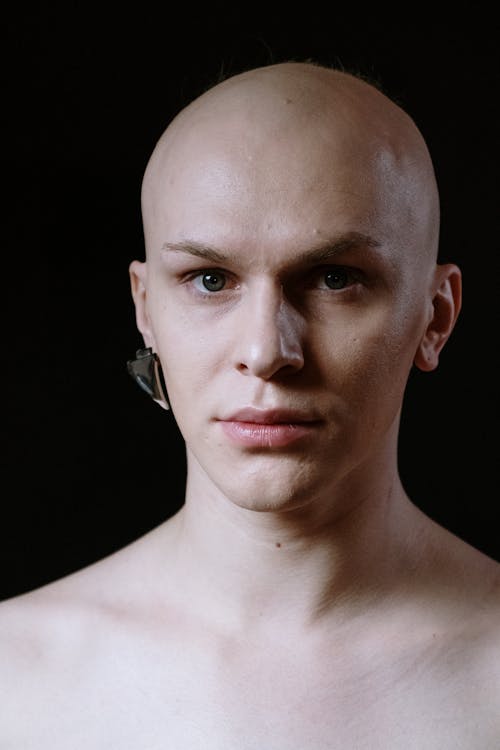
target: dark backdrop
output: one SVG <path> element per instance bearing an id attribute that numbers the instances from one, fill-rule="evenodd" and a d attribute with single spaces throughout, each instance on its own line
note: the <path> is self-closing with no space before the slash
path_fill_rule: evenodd
<path id="1" fill-rule="evenodd" d="M 2 53 L 3 289 L 4 293 L 3 374 L 4 479 L 2 484 L 1 597 L 11 596 L 67 574 L 116 550 L 166 519 L 182 504 L 186 462 L 182 442 L 172 417 L 155 406 L 130 380 L 124 363 L 141 343 L 136 331 L 128 278 L 128 262 L 144 256 L 139 199 L 142 174 L 151 150 L 170 118 L 219 76 L 270 62 L 308 58 L 353 69 L 376 78 L 416 120 L 433 154 L 442 200 L 441 260 L 458 262 L 464 272 L 464 309 L 435 374 L 412 373 L 402 425 L 400 459 L 402 477 L 413 500 L 434 519 L 499 561 L 497 466 L 497 326 L 499 118 L 498 26 L 481 3 L 455 2 L 449 15 L 437 16 L 433 5 L 404 5 L 405 14 L 328 4 L 328 11 L 301 4 L 295 13 L 286 5 L 210 4 L 210 9 L 178 8 L 174 17 L 168 4 L 135 3 L 132 7 L 53 2 L 41 14 L 24 6 L 16 18 L 4 18 Z"/>

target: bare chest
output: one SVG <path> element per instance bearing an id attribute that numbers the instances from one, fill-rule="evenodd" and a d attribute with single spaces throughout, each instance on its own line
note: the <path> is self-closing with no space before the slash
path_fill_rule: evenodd
<path id="1" fill-rule="evenodd" d="M 57 664 L 45 674 L 34 675 L 24 686 L 24 696 L 17 704 L 18 716 L 0 747 L 6 750 L 60 750 L 102 750 L 109 748 L 152 750 L 263 750 L 341 750 L 390 750 L 398 748 L 434 750 L 496 750 L 487 722 L 481 715 L 480 699 L 475 700 L 457 672 L 419 652 L 400 658 L 333 653 L 307 658 L 291 646 L 278 654 L 251 648 L 237 654 L 223 649 L 204 648 L 202 643 L 178 644 L 176 648 L 165 648 L 145 642 L 132 648 L 116 643 L 86 659 Z"/>

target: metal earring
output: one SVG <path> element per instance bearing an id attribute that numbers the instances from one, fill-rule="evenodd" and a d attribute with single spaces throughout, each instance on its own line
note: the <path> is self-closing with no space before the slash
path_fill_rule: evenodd
<path id="1" fill-rule="evenodd" d="M 127 368 L 130 375 L 136 382 L 154 401 L 167 410 L 171 408 L 166 393 L 166 389 L 161 368 L 161 364 L 157 354 L 150 348 L 136 350 L 136 358 L 127 361 Z"/>

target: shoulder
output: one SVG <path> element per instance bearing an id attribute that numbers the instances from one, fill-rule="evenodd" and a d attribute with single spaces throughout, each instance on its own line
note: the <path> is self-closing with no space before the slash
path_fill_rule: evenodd
<path id="1" fill-rule="evenodd" d="M 483 572 L 485 580 L 483 582 L 484 590 L 469 612 L 469 616 L 465 618 L 462 627 L 458 626 L 457 630 L 459 634 L 458 643 L 462 643 L 471 675 L 484 675 L 492 690 L 495 685 L 497 689 L 493 692 L 498 704 L 500 718 L 500 564 L 485 565 Z"/>
<path id="2" fill-rule="evenodd" d="M 57 585 L 52 585 L 15 597 L 0 604 L 0 670 L 3 675 L 12 678 L 13 684 L 26 690 L 37 682 L 37 674 L 46 679 L 51 674 L 55 674 L 61 665 L 68 662 L 68 656 L 80 653 L 84 647 L 85 641 L 98 631 L 102 616 L 98 609 L 79 597 L 76 592 L 71 597 L 66 593 L 64 585 L 59 589 Z"/>
<path id="3" fill-rule="evenodd" d="M 136 679 L 130 681 L 130 674 L 143 675 L 145 681 L 151 678 L 159 653 L 167 652 L 166 659 L 179 652 L 180 630 L 167 588 L 164 600 L 159 602 L 148 587 L 148 581 L 156 581 L 153 571 L 156 555 L 153 544 L 139 542 L 74 573 L 35 590 L 0 603 L 0 746 L 33 748 L 80 747 L 81 738 L 58 744 L 54 740 L 54 727 L 64 726 L 60 736 L 71 737 L 85 725 L 85 737 L 101 720 L 103 702 L 107 703 L 110 714 L 117 717 L 117 726 L 121 726 L 121 712 L 132 694 L 137 701 Z"/>
<path id="4" fill-rule="evenodd" d="M 449 692 L 456 695 L 457 721 L 465 721 L 468 717 L 471 735 L 488 737 L 494 747 L 500 736 L 500 613 L 499 586 L 497 577 L 488 595 L 477 608 L 461 625 L 457 623 L 454 634 L 445 652 L 447 659 L 446 673 Z"/>
<path id="5" fill-rule="evenodd" d="M 58 657 L 77 653 L 86 647 L 89 640 L 97 647 L 101 634 L 116 630 L 125 630 L 141 616 L 147 622 L 150 606 L 155 603 L 146 583 L 155 580 L 154 570 L 157 529 L 143 537 L 106 557 L 68 575 L 27 593 L 0 602 L 0 660 L 6 660 L 20 668 L 27 663 L 32 670 L 34 664 L 56 663 Z"/>
<path id="6" fill-rule="evenodd" d="M 127 653 L 126 644 L 134 609 L 126 599 L 124 587 L 114 563 L 109 564 L 101 562 L 35 590 L 0 603 L 0 700 L 2 705 L 0 727 L 0 742 L 13 742 L 15 747 L 38 747 L 34 739 L 36 734 L 50 733 L 62 712 L 69 719 L 80 706 L 88 705 L 92 697 L 103 682 L 112 683 L 107 674 L 115 663 L 121 664 L 121 653 Z M 40 747 L 51 747 L 50 742 L 41 742 Z"/>
<path id="7" fill-rule="evenodd" d="M 423 532 L 418 538 L 417 566 L 410 587 L 413 593 L 407 598 L 410 605 L 402 621 L 411 643 L 411 633 L 422 635 L 422 643 L 428 644 L 428 653 L 432 655 L 431 661 L 445 682 L 456 678 L 465 691 L 471 689 L 475 679 L 486 685 L 500 680 L 500 564 L 448 530 L 426 517 L 422 526 Z M 500 689 L 490 697 L 500 700 Z"/>
<path id="8" fill-rule="evenodd" d="M 455 695 L 457 708 L 462 706 L 461 715 L 480 717 L 485 727 L 491 723 L 491 730 L 500 734 L 500 564 L 472 546 L 447 531 L 439 535 L 440 550 L 429 570 L 435 582 L 431 588 L 435 610 L 439 615 L 433 620 L 436 625 L 436 638 L 440 645 L 437 655 L 438 673 L 442 679 L 442 683 L 451 695 Z"/>
<path id="9" fill-rule="evenodd" d="M 68 685 L 85 641 L 85 629 L 89 633 L 88 612 L 85 617 L 82 611 L 51 591 L 47 591 L 43 589 L 15 597 L 0 604 L 0 661 L 2 716 L 0 742 L 12 742 L 15 747 L 25 746 L 31 748 L 32 732 L 41 732 L 47 717 L 51 716 L 51 705 L 57 704 L 57 696 L 68 689 Z"/>
<path id="10" fill-rule="evenodd" d="M 418 567 L 426 579 L 426 589 L 431 591 L 445 604 L 464 609 L 480 616 L 487 611 L 492 617 L 500 605 L 500 563 L 455 534 L 432 520 L 424 516 L 423 533 L 419 538 L 420 553 Z"/>
<path id="11" fill-rule="evenodd" d="M 500 563 L 440 526 L 431 546 L 427 548 L 429 562 L 425 569 L 429 582 L 429 589 L 436 603 L 436 609 L 444 614 L 451 630 L 467 640 L 472 645 L 496 648 L 500 641 Z"/>

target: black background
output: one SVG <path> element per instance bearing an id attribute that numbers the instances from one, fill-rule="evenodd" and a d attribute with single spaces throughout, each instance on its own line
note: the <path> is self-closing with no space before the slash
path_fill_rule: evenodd
<path id="1" fill-rule="evenodd" d="M 499 561 L 497 458 L 498 251 L 499 91 L 498 26 L 484 4 L 461 2 L 440 16 L 435 5 L 400 5 L 400 9 L 329 6 L 248 5 L 217 3 L 200 8 L 147 3 L 117 4 L 52 3 L 43 11 L 25 8 L 16 16 L 2 19 L 2 80 L 3 296 L 4 300 L 2 409 L 5 441 L 2 506 L 0 598 L 12 596 L 69 573 L 118 549 L 169 517 L 183 502 L 185 462 L 183 446 L 173 418 L 154 405 L 129 378 L 124 364 L 140 345 L 129 290 L 128 263 L 144 254 L 139 201 L 141 176 L 152 148 L 171 117 L 219 76 L 287 59 L 311 59 L 372 75 L 413 116 L 428 142 L 434 161 L 442 198 L 441 260 L 458 262 L 464 274 L 464 309 L 436 373 L 411 373 L 401 432 L 400 463 L 403 480 L 415 503 L 437 521 Z"/>

